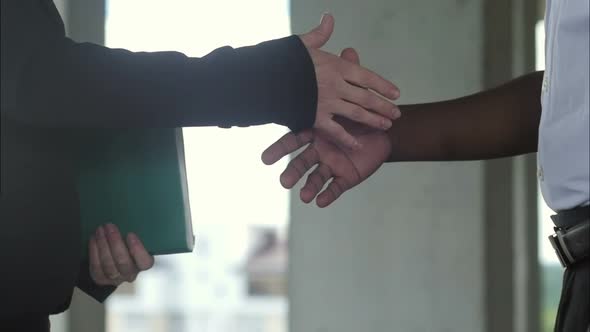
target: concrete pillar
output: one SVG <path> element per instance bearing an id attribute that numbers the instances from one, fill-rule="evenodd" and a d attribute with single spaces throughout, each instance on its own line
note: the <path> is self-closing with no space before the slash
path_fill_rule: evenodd
<path id="1" fill-rule="evenodd" d="M 301 204 L 297 195 L 292 195 L 290 255 L 290 327 L 292 332 L 319 331 L 534 331 L 525 326 L 515 330 L 515 261 L 512 255 L 520 238 L 536 238 L 536 227 L 512 235 L 513 221 L 527 219 L 532 212 L 515 206 L 516 202 L 530 202 L 531 179 L 522 177 L 530 168 L 530 157 L 526 162 L 521 160 L 516 172 L 512 160 L 457 163 L 402 163 L 385 166 L 368 181 L 343 197 L 333 207 L 323 210 Z M 334 51 L 351 46 L 357 48 L 364 64 L 396 82 L 402 90 L 402 103 L 425 102 L 457 97 L 477 91 L 513 77 L 515 57 L 528 59 L 519 62 L 521 70 L 529 69 L 530 56 L 512 46 L 513 36 L 521 24 L 512 22 L 514 1 L 400 0 L 335 1 L 293 0 L 292 5 L 293 32 L 300 33 L 316 24 L 322 12 L 329 11 L 336 16 L 336 33 L 327 48 Z M 526 311 L 530 293 L 526 292 L 518 307 Z M 521 258 L 528 263 L 536 259 L 536 250 L 533 258 L 529 252 Z M 537 313 L 531 311 L 523 318 L 534 321 Z M 528 269 L 519 275 L 530 275 Z"/>

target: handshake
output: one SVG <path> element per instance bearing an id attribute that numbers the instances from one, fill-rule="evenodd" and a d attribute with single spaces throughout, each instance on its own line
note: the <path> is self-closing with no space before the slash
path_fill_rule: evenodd
<path id="1" fill-rule="evenodd" d="M 334 18 L 330 15 L 324 15 L 319 26 L 310 32 L 300 37 L 309 52 L 315 67 L 318 90 L 318 104 L 314 127 L 297 133 L 290 132 L 271 145 L 262 153 L 262 161 L 269 166 L 282 158 L 306 145 L 309 145 L 291 161 L 281 176 L 281 184 L 286 188 L 291 188 L 310 170 L 314 167 L 300 193 L 301 200 L 308 204 L 317 196 L 316 204 L 320 207 L 327 207 L 345 192 L 363 181 L 376 171 L 388 158 L 391 147 L 390 140 L 386 131 L 392 126 L 392 122 L 401 116 L 400 109 L 390 101 L 399 98 L 399 89 L 393 84 L 376 74 L 360 66 L 359 56 L 354 49 L 345 49 L 339 57 L 318 49 L 327 43 L 334 29 Z"/>

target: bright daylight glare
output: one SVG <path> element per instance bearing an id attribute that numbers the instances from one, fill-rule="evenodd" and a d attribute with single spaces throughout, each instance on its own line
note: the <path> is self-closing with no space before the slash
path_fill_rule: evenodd
<path id="1" fill-rule="evenodd" d="M 161 332 L 165 331 L 242 332 L 286 332 L 287 310 L 285 275 L 287 261 L 286 236 L 289 212 L 289 193 L 280 186 L 278 177 L 286 162 L 270 167 L 261 164 L 260 155 L 264 148 L 285 133 L 285 128 L 270 125 L 248 128 L 221 129 L 213 127 L 184 129 L 186 160 L 193 225 L 197 243 L 192 254 L 158 257 L 156 266 L 126 289 L 121 289 L 107 302 L 107 331 L 112 332 Z M 251 45 L 267 40 L 288 36 L 290 32 L 289 0 L 108 0 L 107 5 L 106 28 L 106 46 L 114 48 L 125 48 L 134 51 L 180 51 L 189 56 L 200 57 L 217 48 L 228 45 L 235 47 Z M 211 112 L 215 110 L 195 110 L 195 112 Z"/>

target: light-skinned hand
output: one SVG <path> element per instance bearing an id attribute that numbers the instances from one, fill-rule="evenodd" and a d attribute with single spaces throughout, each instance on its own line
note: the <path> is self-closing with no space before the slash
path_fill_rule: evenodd
<path id="1" fill-rule="evenodd" d="M 331 204 L 346 191 L 361 183 L 375 172 L 387 159 L 390 153 L 391 145 L 388 134 L 382 130 L 378 130 L 344 119 L 335 119 L 342 126 L 362 144 L 362 148 L 354 150 L 336 144 L 330 141 L 323 132 L 316 129 L 306 130 L 296 134 L 291 132 L 285 135 L 263 152 L 262 159 L 265 164 L 270 165 L 306 145 L 309 145 L 290 162 L 280 178 L 281 184 L 286 188 L 291 189 L 311 168 L 316 167 L 310 174 L 300 193 L 301 200 L 308 203 L 317 197 L 316 202 L 319 207 L 325 207 Z M 352 49 L 347 49 L 342 52 L 342 58 L 353 63 L 359 63 L 358 54 Z M 327 188 L 323 189 L 328 182 Z"/>
<path id="2" fill-rule="evenodd" d="M 318 103 L 314 129 L 322 134 L 326 139 L 352 149 L 359 149 L 362 143 L 357 139 L 345 128 L 335 120 L 336 115 L 358 123 L 367 125 L 376 129 L 385 130 L 391 127 L 392 121 L 400 116 L 399 108 L 390 101 L 399 98 L 399 89 L 392 83 L 373 72 L 353 62 L 347 61 L 336 55 L 320 50 L 330 38 L 334 29 L 334 19 L 332 15 L 325 13 L 319 26 L 307 33 L 300 36 L 314 63 L 318 88 Z"/>
<path id="3" fill-rule="evenodd" d="M 89 250 L 90 274 L 93 280 L 97 285 L 106 286 L 118 286 L 124 282 L 133 282 L 141 271 L 145 271 L 151 268 L 154 264 L 154 258 L 146 250 L 138 236 L 133 233 L 129 233 L 124 241 L 119 229 L 113 224 L 108 224 L 99 227 L 89 241 Z"/>

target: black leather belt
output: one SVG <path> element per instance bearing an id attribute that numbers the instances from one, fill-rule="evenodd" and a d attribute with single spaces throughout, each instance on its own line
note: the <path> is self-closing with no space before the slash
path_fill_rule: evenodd
<path id="1" fill-rule="evenodd" d="M 566 268 L 574 264 L 587 259 L 590 257 L 590 206 L 587 206 L 560 212 L 558 214 L 551 217 L 556 226 L 554 229 L 556 233 L 548 237 L 555 251 L 563 267 Z"/>

